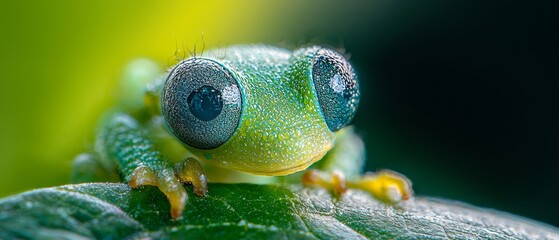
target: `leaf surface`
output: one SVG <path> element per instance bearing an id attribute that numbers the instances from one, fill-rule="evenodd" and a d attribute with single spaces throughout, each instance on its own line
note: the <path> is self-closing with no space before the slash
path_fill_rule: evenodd
<path id="1" fill-rule="evenodd" d="M 163 194 L 153 187 L 131 190 L 126 184 L 114 183 L 89 183 L 35 190 L 0 200 L 0 239 L 24 238 L 41 239 L 114 239 L 150 237 L 155 239 L 166 238 L 223 239 L 252 239 L 275 238 L 318 239 L 344 238 L 357 239 L 415 239 L 420 238 L 443 239 L 559 239 L 559 230 L 554 227 L 498 211 L 478 208 L 461 203 L 418 197 L 397 208 L 380 203 L 364 192 L 350 191 L 340 199 L 333 199 L 329 193 L 321 189 L 304 188 L 297 185 L 284 186 L 240 184 L 209 184 L 210 194 L 204 198 L 195 196 L 191 191 L 183 218 L 173 222 L 169 216 L 169 205 Z"/>

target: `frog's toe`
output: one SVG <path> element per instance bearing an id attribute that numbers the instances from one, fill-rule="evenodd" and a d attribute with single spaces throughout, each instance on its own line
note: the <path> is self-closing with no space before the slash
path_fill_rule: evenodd
<path id="1" fill-rule="evenodd" d="M 347 181 L 343 174 L 337 171 L 327 172 L 314 169 L 310 169 L 303 175 L 302 182 L 306 187 L 315 186 L 322 187 L 332 192 L 337 197 L 342 195 L 349 189 L 359 189 L 367 192 L 377 199 L 385 203 L 392 204 L 397 204 L 412 197 L 413 193 L 411 181 L 401 174 L 388 170 L 384 170 L 367 174 L 360 178 L 354 181 Z"/>
<path id="2" fill-rule="evenodd" d="M 201 165 L 196 159 L 192 158 L 188 158 L 185 160 L 180 162 L 175 165 L 175 173 L 178 179 L 183 183 L 192 184 L 194 188 L 194 193 L 200 196 L 205 196 L 208 190 L 207 185 L 207 178 L 205 173 Z"/>
<path id="3" fill-rule="evenodd" d="M 347 191 L 347 185 L 346 180 L 344 176 L 341 172 L 335 171 L 329 173 L 321 171 L 314 169 L 310 169 L 304 173 L 302 180 L 303 185 L 308 186 L 317 186 L 325 188 L 330 191 L 336 196 L 340 196 Z"/>
<path id="4" fill-rule="evenodd" d="M 171 169 L 164 169 L 158 172 L 146 166 L 139 166 L 135 168 L 130 176 L 128 183 L 130 187 L 137 188 L 148 185 L 158 187 L 160 191 L 164 193 L 168 199 L 170 204 L 170 214 L 173 219 L 177 219 L 181 217 L 183 212 L 186 201 L 188 197 L 185 189 L 174 175 Z"/>
<path id="5" fill-rule="evenodd" d="M 156 186 L 155 173 L 149 168 L 145 166 L 139 166 L 133 170 L 128 183 L 130 187 L 134 188 L 138 188 L 145 185 Z"/>
<path id="6" fill-rule="evenodd" d="M 380 201 L 391 204 L 396 204 L 405 200 L 410 199 L 413 195 L 412 184 L 410 180 L 403 175 L 389 170 L 382 170 L 374 173 L 367 174 L 357 181 L 349 183 L 350 188 L 357 188 L 368 192 Z"/>

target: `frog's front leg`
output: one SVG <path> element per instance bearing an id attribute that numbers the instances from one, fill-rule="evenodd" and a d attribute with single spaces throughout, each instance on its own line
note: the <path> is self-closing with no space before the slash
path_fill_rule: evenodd
<path id="1" fill-rule="evenodd" d="M 101 156 L 117 165 L 124 180 L 133 188 L 137 188 L 145 185 L 156 186 L 165 194 L 170 203 L 171 213 L 171 218 L 176 219 L 182 215 L 187 198 L 187 194 L 180 181 L 175 174 L 174 170 L 169 166 L 168 162 L 156 148 L 152 140 L 148 137 L 148 133 L 135 119 L 128 115 L 123 113 L 115 113 L 110 116 L 105 123 L 99 136 L 96 143 L 96 149 Z M 199 175 L 204 175 L 203 172 L 198 172 Z M 178 174 L 182 177 L 182 172 Z"/>
<path id="2" fill-rule="evenodd" d="M 356 135 L 351 127 L 339 131 L 337 134 L 334 147 L 327 154 L 316 166 L 316 168 L 308 170 L 303 176 L 302 183 L 307 186 L 320 186 L 332 191 L 334 195 L 339 196 L 347 191 L 347 189 L 360 189 L 367 192 L 380 201 L 391 204 L 395 204 L 412 197 L 413 193 L 411 181 L 401 174 L 387 170 L 382 170 L 372 173 L 361 174 L 365 159 L 365 153 L 362 140 Z"/>

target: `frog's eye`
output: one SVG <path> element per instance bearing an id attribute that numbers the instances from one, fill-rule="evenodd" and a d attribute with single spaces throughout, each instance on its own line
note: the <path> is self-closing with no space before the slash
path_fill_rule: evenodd
<path id="1" fill-rule="evenodd" d="M 355 114 L 359 100 L 359 91 L 356 77 L 350 64 L 343 56 L 331 50 L 325 49 L 319 49 L 314 57 L 312 71 L 312 76 L 314 87 L 322 113 L 328 126 L 331 131 L 337 131 L 349 123 Z"/>
<path id="2" fill-rule="evenodd" d="M 226 68 L 213 60 L 201 58 L 191 58 L 180 63 L 172 69 L 163 87 L 161 99 L 162 113 L 169 128 L 176 137 L 184 143 L 197 148 L 206 149 L 216 148 L 226 142 L 233 134 L 237 128 L 241 114 L 242 100 L 239 85 L 234 75 Z"/>

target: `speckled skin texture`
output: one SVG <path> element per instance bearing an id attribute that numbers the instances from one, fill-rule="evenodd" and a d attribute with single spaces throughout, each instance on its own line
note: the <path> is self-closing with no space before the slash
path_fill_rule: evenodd
<path id="1" fill-rule="evenodd" d="M 228 141 L 216 148 L 205 150 L 190 146 L 185 146 L 193 153 L 210 163 L 225 168 L 251 173 L 265 175 L 284 175 L 305 169 L 311 164 L 321 159 L 328 150 L 332 148 L 336 133 L 330 131 L 324 119 L 316 96 L 313 89 L 312 75 L 313 59 L 319 47 L 306 48 L 293 52 L 282 49 L 266 46 L 238 46 L 206 53 L 202 57 L 213 59 L 221 64 L 234 74 L 239 84 L 243 99 L 242 113 L 240 117 L 238 128 Z M 223 58 L 212 58 L 223 54 Z"/>
<path id="2" fill-rule="evenodd" d="M 122 175 L 128 183 L 131 173 L 139 166 L 148 166 L 162 177 L 169 178 L 168 181 L 175 181 L 173 171 L 164 157 L 157 149 L 150 137 L 148 137 L 148 133 L 135 119 L 128 115 L 123 113 L 111 114 L 106 124 L 99 135 L 96 144 L 96 150 L 101 156 L 101 160 L 110 168 L 114 169 L 116 163 Z"/>

